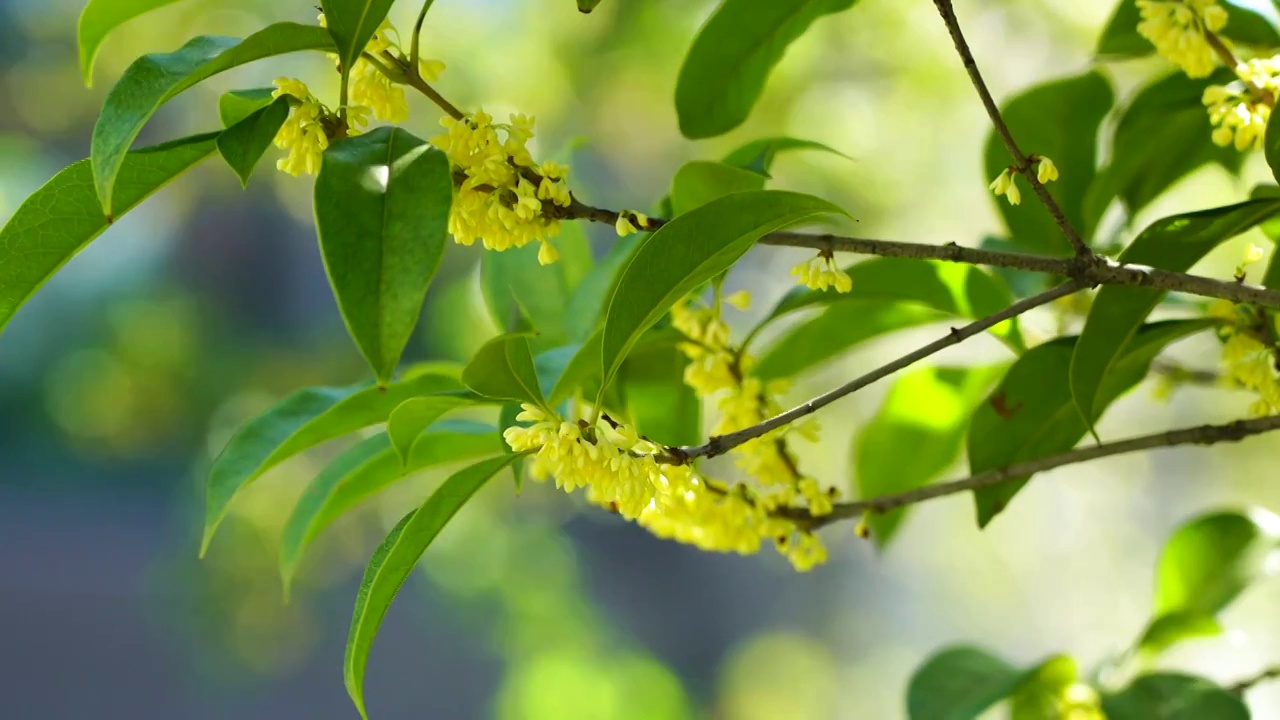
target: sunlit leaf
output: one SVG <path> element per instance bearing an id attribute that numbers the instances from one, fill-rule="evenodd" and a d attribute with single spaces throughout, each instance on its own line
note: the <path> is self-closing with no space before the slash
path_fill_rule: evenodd
<path id="1" fill-rule="evenodd" d="M 1077 337 L 1064 337 L 1032 348 L 1018 359 L 992 394 L 977 408 L 971 421 L 967 446 L 971 473 L 978 473 L 1069 451 L 1087 432 L 1086 423 L 1073 403 L 1069 387 L 1071 360 L 1077 341 Z M 1103 384 L 1091 421 L 1095 422 L 1112 402 L 1140 382 L 1146 375 L 1151 362 L 1169 343 L 1213 326 L 1211 320 L 1186 320 L 1151 323 L 1140 328 L 1126 347 Z M 999 513 L 1025 484 L 1028 478 L 1024 477 L 978 490 L 975 494 L 978 525 L 983 528 Z"/>
<path id="2" fill-rule="evenodd" d="M 1079 231 L 1085 232 L 1085 198 L 1096 173 L 1097 137 L 1100 124 L 1111 108 L 1114 96 L 1110 83 L 1100 71 L 1092 71 L 1082 75 L 1048 82 L 1032 88 L 1003 103 L 1002 114 L 1018 144 L 1028 152 L 1050 157 L 1059 168 L 1060 178 L 1046 186 L 1063 210 L 1068 221 Z M 1013 206 L 1002 197 L 990 196 L 1014 240 L 1026 251 L 1063 255 L 1070 254 L 1072 249 L 1053 219 L 1035 199 L 1025 178 L 1015 180 L 1026 197 L 1022 204 Z M 985 183 L 994 179 L 1014 161 L 999 137 L 993 131 L 988 134 L 984 156 Z"/>
<path id="3" fill-rule="evenodd" d="M 973 720 L 991 706 L 1005 698 L 1016 689 L 1026 673 L 986 651 L 972 647 L 953 647 L 937 652 L 914 672 L 907 691 L 907 713 L 909 720 Z"/>
<path id="4" fill-rule="evenodd" d="M 420 314 L 427 290 L 439 266 L 448 237 L 448 221 L 453 190 L 450 165 L 443 153 L 397 127 L 384 127 L 336 142 L 327 150 L 314 188 L 316 225 L 327 274 L 348 331 L 381 383 L 390 381 Z"/>
<path id="5" fill-rule="evenodd" d="M 505 455 L 476 463 L 454 474 L 417 509 L 406 515 L 393 529 L 374 553 L 366 570 L 357 595 L 344 661 L 344 678 L 348 693 L 362 716 L 367 718 L 363 690 L 365 671 L 370 650 L 382 620 L 403 583 L 429 545 L 458 510 L 490 479 L 514 460 L 515 455 Z"/>
<path id="6" fill-rule="evenodd" d="M 824 144 L 814 141 L 781 136 L 758 139 L 745 144 L 728 153 L 723 159 L 723 163 L 766 176 L 770 173 L 774 161 L 779 153 L 800 150 L 814 150 L 834 154 L 849 159 L 846 155 Z"/>
<path id="7" fill-rule="evenodd" d="M 1071 362 L 1070 389 L 1082 416 L 1096 417 L 1102 384 L 1136 332 L 1166 293 L 1160 290 L 1135 287 L 1107 286 L 1099 291 L 1092 305 Z M 1263 199 L 1161 219 L 1146 228 L 1119 257 L 1120 262 L 1138 265 L 1147 265 L 1173 271 L 1185 271 L 1220 244 L 1251 228 L 1280 211 L 1280 199 Z"/>
<path id="8" fill-rule="evenodd" d="M 911 490 L 932 482 L 957 463 L 974 409 L 1005 369 L 998 366 L 986 368 L 952 368 L 922 367 L 899 376 L 876 416 L 864 427 L 854 442 L 855 474 L 858 497 L 869 498 Z M 869 515 L 867 520 L 872 540 L 882 549 L 892 539 L 905 515 L 905 509 Z"/>
<path id="9" fill-rule="evenodd" d="M 713 200 L 735 192 L 763 189 L 765 178 L 759 174 L 721 163 L 706 161 L 692 161 L 679 168 L 673 178 L 670 196 L 674 215 L 682 215 Z"/>
<path id="10" fill-rule="evenodd" d="M 1280 35 L 1276 32 L 1280 21 L 1275 7 L 1267 0 L 1216 0 L 1228 12 L 1228 21 L 1220 34 L 1239 43 L 1260 48 L 1280 47 Z M 1138 33 L 1137 28 L 1142 18 L 1135 0 L 1120 0 L 1112 17 L 1104 28 L 1095 53 L 1102 56 L 1131 57 L 1154 53 L 1155 49 L 1151 42 Z"/>
<path id="11" fill-rule="evenodd" d="M 815 197 L 783 191 L 761 190 L 735 193 L 715 200 L 673 220 L 645 239 L 623 271 L 609 302 L 602 339 L 603 386 L 608 386 L 627 354 L 640 336 L 668 311 L 673 304 L 691 290 L 732 266 L 759 238 L 770 232 L 822 214 L 846 214 L 842 210 L 828 202 Z"/>
<path id="12" fill-rule="evenodd" d="M 493 399 L 543 405 L 543 395 L 527 336 L 520 334 L 509 334 L 494 338 L 481 347 L 463 372 L 462 380 L 465 385 L 482 396 Z"/>
<path id="13" fill-rule="evenodd" d="M 270 146 L 289 113 L 288 99 L 282 96 L 263 108 L 256 111 L 229 127 L 218 137 L 217 146 L 220 154 L 240 179 L 243 186 L 247 186 L 248 180 L 261 157 Z"/>
<path id="14" fill-rule="evenodd" d="M 270 105 L 274 100 L 275 87 L 263 87 L 230 91 L 223 94 L 219 97 L 218 107 L 220 119 L 224 127 L 229 127 L 238 123 L 257 111 Z"/>
<path id="15" fill-rule="evenodd" d="M 309 388 L 297 391 L 239 428 L 210 467 L 201 557 L 205 554 L 213 535 L 237 493 L 273 466 L 302 451 L 326 441 L 387 420 L 392 410 L 407 399 L 421 395 L 462 389 L 457 380 L 445 376 L 423 375 L 382 389 L 364 384 L 343 388 Z"/>
<path id="16" fill-rule="evenodd" d="M 282 531 L 279 562 L 286 598 L 305 552 L 324 529 L 365 500 L 399 480 L 417 471 L 436 466 L 502 452 L 505 448 L 495 428 L 489 425 L 464 421 L 441 421 L 417 437 L 404 463 L 398 457 L 385 433 L 379 433 L 354 445 L 329 464 L 308 486 L 296 504 Z"/>
<path id="17" fill-rule="evenodd" d="M 444 394 L 411 398 L 402 403 L 391 412 L 387 422 L 387 434 L 393 448 L 403 463 L 407 463 L 411 449 L 420 435 L 444 415 L 454 410 L 473 404 L 473 400 L 458 395 Z"/>
<path id="18" fill-rule="evenodd" d="M 1246 513 L 1220 512 L 1204 515 L 1181 526 L 1166 543 L 1158 565 L 1154 618 L 1141 642 L 1142 650 L 1157 654 L 1183 638 L 1202 636 L 1220 631 L 1213 618 L 1255 580 L 1274 572 L 1280 555 L 1280 517 L 1260 508 L 1253 508 Z"/>
<path id="19" fill-rule="evenodd" d="M 94 185 L 105 215 L 111 216 L 122 207 L 112 199 L 118 176 L 126 153 L 143 126 L 160 107 L 179 93 L 216 74 L 263 58 L 304 50 L 332 50 L 332 40 L 323 28 L 292 23 L 276 23 L 243 39 L 218 36 L 201 36 L 193 39 L 176 52 L 141 56 L 129 67 L 107 96 L 92 134 L 91 151 Z"/>
<path id="20" fill-rule="evenodd" d="M 112 31 L 136 17 L 148 12 L 173 3 L 178 0 L 89 0 L 82 11 L 78 22 L 77 35 L 80 67 L 86 86 L 92 86 L 93 69 L 98 52 L 104 40 Z"/>
<path id="21" fill-rule="evenodd" d="M 1103 696 L 1103 709 L 1107 720 L 1221 720 L 1248 720 L 1250 715 L 1246 706 L 1239 697 L 1206 679 L 1180 673 L 1162 672 L 1137 677 L 1124 691 Z"/>
<path id="22" fill-rule="evenodd" d="M 676 87 L 676 106 L 681 132 L 687 137 L 696 139 L 720 135 L 740 125 L 747 117 L 762 91 L 768 76 L 789 45 L 801 36 L 819 17 L 849 9 L 857 0 L 724 0 L 695 38 L 682 66 Z"/>
<path id="23" fill-rule="evenodd" d="M 337 50 L 340 65 L 346 73 L 355 63 L 386 17 L 395 0 L 321 0 L 321 6 L 325 16 L 327 26 Z"/>
<path id="24" fill-rule="evenodd" d="M 1079 682 L 1079 669 L 1075 660 L 1069 656 L 1059 655 L 1048 659 L 1026 674 L 1010 698 L 1010 720 L 1043 720 L 1061 717 L 1063 695 Z"/>
<path id="25" fill-rule="evenodd" d="M 0 231 L 0 332 L 18 310 L 55 272 L 111 225 L 98 205 L 90 161 L 86 159 L 73 164 L 61 171 L 23 202 Z M 218 133 L 207 133 L 131 152 L 124 157 L 119 170 L 120 190 L 117 200 L 117 216 L 127 212 L 177 176 L 214 152 Z"/>

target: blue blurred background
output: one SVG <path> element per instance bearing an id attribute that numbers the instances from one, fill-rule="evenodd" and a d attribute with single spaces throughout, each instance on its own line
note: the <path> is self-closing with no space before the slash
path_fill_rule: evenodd
<path id="1" fill-rule="evenodd" d="M 356 583 L 366 558 L 388 527 L 441 477 L 435 472 L 398 485 L 323 536 L 289 605 L 283 604 L 275 563 L 279 529 L 303 485 L 341 448 L 328 446 L 273 471 L 240 500 L 205 561 L 195 559 L 205 468 L 237 424 L 299 386 L 349 384 L 365 372 L 330 297 L 310 221 L 310 182 L 273 171 L 274 149 L 245 192 L 218 162 L 207 163 L 126 217 L 74 260 L 19 312 L 0 344 L 0 716 L 18 718 L 350 718 L 340 664 Z M 799 576 L 778 556 L 715 556 L 655 539 L 545 486 L 493 482 L 442 536 L 394 607 L 374 648 L 366 691 L 372 713 L 380 718 L 897 718 L 911 670 L 943 643 L 975 641 L 1021 664 L 1069 651 L 1090 667 L 1127 648 L 1147 620 L 1156 555 L 1169 530 L 1198 511 L 1253 502 L 1280 510 L 1280 490 L 1274 483 L 1275 438 L 1231 448 L 1181 449 L 1045 473 L 987 531 L 976 530 L 967 497 L 919 507 L 892 546 L 880 554 L 842 525 L 824 531 L 833 556 L 827 567 Z M 539 120 L 538 154 L 572 161 L 571 186 L 588 202 L 609 207 L 649 207 L 684 160 L 711 157 L 756 136 L 786 134 L 823 141 L 853 158 L 801 153 L 778 162 L 775 185 L 820 194 L 852 210 L 865 236 L 972 244 L 999 227 L 979 167 L 987 123 L 928 1 L 864 0 L 850 12 L 821 21 L 789 52 L 748 124 L 723 139 L 694 144 L 679 137 L 671 100 L 681 57 L 713 3 L 689 0 L 605 0 L 592 16 L 578 15 L 571 0 L 438 0 L 427 27 L 424 53 L 450 65 L 438 87 L 461 107 L 533 113 Z M 315 21 L 307 1 L 185 0 L 126 25 L 106 42 L 91 90 L 78 77 L 74 33 L 82 0 L 0 0 L 0 219 L 64 165 L 87 155 L 89 134 L 104 93 L 133 58 L 208 33 L 242 36 L 273 20 Z M 1110 0 L 957 0 L 958 9 L 997 96 L 1085 68 Z M 1230 682 L 1280 660 L 1280 588 L 1262 584 L 1229 609 L 1227 636 L 1186 644 L 1161 662 Z M 476 248 L 450 247 L 408 359 L 460 362 L 495 331 L 479 301 Z M 332 101 L 333 75 L 318 56 L 291 56 L 215 78 L 166 107 L 145 132 L 141 144 L 215 128 L 218 93 L 298 75 Z M 1187 389 L 1160 403 L 1145 384 L 1105 418 L 1104 438 L 1236 417 L 1249 399 L 1217 391 Z M 875 387 L 826 411 L 822 444 L 801 448 L 806 469 L 826 481 L 848 488 L 851 437 L 875 413 L 886 387 Z M 1267 171 L 1254 157 L 1240 182 L 1211 167 L 1185 180 L 1138 219 L 1232 201 Z M 750 288 L 757 302 L 736 329 L 740 332 L 791 285 L 786 272 L 805 252 L 761 247 L 730 277 L 730 290 Z M 895 335 L 801 380 L 796 401 L 939 332 L 930 328 Z M 1144 60 L 1112 68 L 1122 97 L 1160 66 Z M 1187 365 L 1213 367 L 1219 349 L 1209 338 L 1174 350 Z M 941 356 L 938 363 L 983 362 L 1001 351 L 986 340 Z M 1280 689 L 1263 687 L 1248 696 L 1258 718 L 1280 718 Z M 409 130 L 430 137 L 439 112 L 415 99 Z M 1203 271 L 1229 275 L 1244 238 L 1204 261 Z M 1027 318 L 1033 340 L 1058 332 L 1057 315 Z M 407 30 L 417 7 L 402 0 L 391 16 Z M 587 228 L 597 253 L 609 247 L 610 228 Z"/>

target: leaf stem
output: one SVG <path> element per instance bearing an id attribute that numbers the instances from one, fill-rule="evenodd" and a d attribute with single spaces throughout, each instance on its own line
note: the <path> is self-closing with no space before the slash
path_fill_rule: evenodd
<path id="1" fill-rule="evenodd" d="M 420 39 L 421 33 L 425 20 L 427 14 L 435 0 L 424 0 L 423 4 L 413 27 L 410 45 L 410 58 L 409 63 L 411 67 L 416 70 L 419 66 L 420 52 Z"/>

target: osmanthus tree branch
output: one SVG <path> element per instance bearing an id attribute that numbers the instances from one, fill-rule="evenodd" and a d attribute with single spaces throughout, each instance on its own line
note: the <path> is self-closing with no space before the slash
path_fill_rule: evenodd
<path id="1" fill-rule="evenodd" d="M 1075 279 L 1049 290 L 1017 302 L 1005 309 L 959 328 L 953 328 L 948 335 L 789 410 L 750 427 L 735 432 L 712 437 L 706 444 L 667 449 L 668 455 L 661 459 L 675 463 L 684 463 L 696 458 L 722 455 L 732 449 L 815 412 L 837 400 L 908 367 L 917 362 L 1014 317 L 1083 289 L 1086 285 Z"/>
<path id="2" fill-rule="evenodd" d="M 1228 689 L 1235 694 L 1241 694 L 1250 689 L 1260 684 L 1276 679 L 1280 679 L 1280 666 L 1273 666 L 1262 671 L 1253 676 L 1232 684 Z"/>
<path id="3" fill-rule="evenodd" d="M 1280 429 L 1280 414 L 1221 425 L 1208 425 L 1153 434 L 1105 444 L 1087 446 L 1067 452 L 976 474 L 963 479 L 922 487 L 914 490 L 863 500 L 836 504 L 830 514 L 815 516 L 798 509 L 782 511 L 782 515 L 813 529 L 842 520 L 861 517 L 865 513 L 881 513 L 937 498 L 988 487 L 1015 480 L 1035 473 L 1112 456 L 1182 445 L 1210 445 L 1222 442 L 1231 442 Z M 1274 671 L 1262 679 L 1280 676 L 1280 671 Z M 1241 684 L 1247 687 L 1252 681 L 1247 681 Z"/>
<path id="4" fill-rule="evenodd" d="M 975 59 L 963 34 L 951 0 L 934 0 L 935 5 L 948 30 L 956 49 L 998 135 L 1014 160 L 1016 169 L 1029 183 L 1077 254 L 1082 257 L 1094 256 L 1092 251 L 1066 217 L 1064 211 L 1040 181 L 1036 173 L 1032 171 L 1030 159 L 1017 144 L 985 82 L 977 66 Z"/>

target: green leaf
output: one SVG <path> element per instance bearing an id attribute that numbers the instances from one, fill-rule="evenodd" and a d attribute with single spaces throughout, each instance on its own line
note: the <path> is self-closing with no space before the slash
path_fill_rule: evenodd
<path id="1" fill-rule="evenodd" d="M 532 243 L 522 248 L 514 248 L 501 252 L 486 252 L 481 257 L 481 288 L 485 303 L 497 326 L 506 332 L 520 332 L 532 330 L 537 334 L 530 341 L 540 349 L 568 343 L 567 314 L 571 290 L 561 262 L 543 266 L 537 262 L 538 244 Z"/>
<path id="2" fill-rule="evenodd" d="M 1166 293 L 1160 290 L 1132 287 L 1106 286 L 1099 291 L 1089 313 L 1072 361 L 1070 384 L 1073 397 L 1083 416 L 1095 417 L 1103 382 L 1124 351 L 1128 342 Z M 1160 219 L 1144 230 L 1119 257 L 1120 262 L 1155 267 L 1178 272 L 1186 271 L 1218 245 L 1242 233 L 1280 211 L 1280 199 L 1264 199 Z"/>
<path id="3" fill-rule="evenodd" d="M 937 652 L 914 672 L 906 694 L 909 720 L 971 720 L 978 717 L 984 710 L 1008 696 L 1022 681 L 1025 673 L 1001 659 L 978 648 L 970 647 L 954 647 Z"/>
<path id="4" fill-rule="evenodd" d="M 541 387 L 552 387 L 546 399 L 549 405 L 556 406 L 584 387 L 593 377 L 598 381 L 600 368 L 599 363 L 601 334 L 597 331 L 585 343 L 576 343 L 545 351 L 534 358 L 535 367 Z"/>
<path id="5" fill-rule="evenodd" d="M 1248 709 L 1239 697 L 1206 679 L 1180 673 L 1163 672 L 1140 676 L 1121 692 L 1103 697 L 1103 710 L 1108 720 L 1230 720 L 1248 720 L 1250 716 Z"/>
<path id="6" fill-rule="evenodd" d="M 393 447 L 401 462 L 407 464 L 411 449 L 419 436 L 444 415 L 454 410 L 473 404 L 471 399 L 457 395 L 438 395 L 412 398 L 402 403 L 391 412 L 387 422 L 387 434 Z"/>
<path id="7" fill-rule="evenodd" d="M 865 342 L 899 330 L 942 322 L 952 316 L 928 307 L 911 303 L 868 300 L 845 300 L 832 303 L 817 316 L 799 324 L 780 335 L 760 357 L 754 371 L 755 375 L 765 381 L 793 377 L 820 366 Z"/>
<path id="8" fill-rule="evenodd" d="M 1032 348 L 1019 358 L 987 400 L 979 406 L 971 420 L 967 447 L 971 473 L 975 474 L 1068 451 L 1088 432 L 1085 421 L 1073 403 L 1069 387 L 1071 360 L 1078 338 L 1064 337 Z M 1140 382 L 1146 375 L 1151 362 L 1169 343 L 1213 326 L 1210 320 L 1185 320 L 1151 323 L 1139 329 L 1108 377 L 1092 420 L 1096 422 L 1109 404 Z M 999 513 L 1025 484 L 1028 478 L 1024 477 L 975 491 L 978 525 L 983 528 Z"/>
<path id="9" fill-rule="evenodd" d="M 23 202 L 0 231 L 0 332 L 18 310 L 55 272 L 112 224 L 99 209 L 94 188 L 91 164 L 87 159 L 73 164 L 61 171 Z M 127 212 L 177 176 L 207 157 L 214 151 L 218 133 L 207 133 L 131 152 L 124 157 L 119 171 L 120 189 L 117 206 L 119 215 Z"/>
<path id="10" fill-rule="evenodd" d="M 1254 581 L 1273 572 L 1280 544 L 1280 517 L 1260 508 L 1253 508 L 1246 513 L 1218 512 L 1198 517 L 1179 528 L 1165 545 L 1158 565 L 1154 619 L 1141 640 L 1142 650 L 1157 654 L 1185 637 L 1202 636 L 1220 631 L 1214 618 Z"/>
<path id="11" fill-rule="evenodd" d="M 1280 21 L 1274 6 L 1266 0 L 1217 0 L 1228 11 L 1228 22 L 1220 34 L 1234 41 L 1259 48 L 1269 48 L 1280 47 L 1280 36 L 1276 28 Z M 1135 0 L 1121 0 L 1101 36 L 1096 52 L 1100 56 L 1133 57 L 1155 53 L 1155 47 L 1136 30 L 1141 19 Z"/>
<path id="12" fill-rule="evenodd" d="M 706 161 L 692 161 L 682 166 L 673 177 L 671 199 L 674 215 L 682 215 L 713 200 L 735 192 L 764 189 L 765 178 L 759 174 L 721 163 Z"/>
<path id="13" fill-rule="evenodd" d="M 448 237 L 448 220 L 453 191 L 451 169 L 443 153 L 398 127 L 384 127 L 337 142 L 326 151 L 314 190 L 316 225 L 325 267 L 347 329 L 381 383 L 389 381 L 418 320 L 429 284 L 438 269 Z"/>
<path id="14" fill-rule="evenodd" d="M 835 205 L 815 197 L 783 191 L 760 190 L 736 193 L 720 198 L 672 220 L 645 239 L 626 266 L 609 301 L 602 339 L 602 391 L 609 385 L 625 357 L 641 335 L 664 315 L 674 303 L 693 289 L 729 268 L 760 238 L 768 233 L 821 214 L 846 214 Z"/>
<path id="15" fill-rule="evenodd" d="M 394 3 L 394 0 L 321 0 L 321 5 L 333 43 L 336 47 L 340 65 L 344 70 L 344 83 L 346 74 L 377 31 Z"/>
<path id="16" fill-rule="evenodd" d="M 584 341 L 599 329 L 607 304 L 623 269 L 641 243 L 648 237 L 648 233 L 636 233 L 616 241 L 601 262 L 591 269 L 578 283 L 570 301 L 566 323 L 570 338 L 575 341 Z"/>
<path id="17" fill-rule="evenodd" d="M 713 137 L 732 130 L 745 120 L 762 92 L 768 76 L 789 45 L 798 38 L 820 17 L 850 8 L 857 0 L 724 0 L 696 36 L 680 71 L 676 91 L 676 106 L 681 132 L 690 139 Z"/>
<path id="18" fill-rule="evenodd" d="M 579 11 L 585 14 L 593 11 L 600 2 L 602 0 L 577 0 L 577 6 Z"/>
<path id="19" fill-rule="evenodd" d="M 279 562 L 286 599 L 304 554 L 318 535 L 340 517 L 376 493 L 417 471 L 453 462 L 501 453 L 506 447 L 493 426 L 461 421 L 442 421 L 417 437 L 405 462 L 401 462 L 385 433 L 380 433 L 352 446 L 322 470 L 302 494 L 285 524 L 281 538 Z"/>
<path id="20" fill-rule="evenodd" d="M 79 18 L 77 33 L 80 66 L 85 85 L 91 87 L 93 78 L 93 69 L 98 52 L 104 40 L 112 31 L 134 18 L 148 12 L 173 3 L 178 0 L 89 0 Z"/>
<path id="21" fill-rule="evenodd" d="M 1096 147 L 1099 127 L 1115 100 L 1111 86 L 1103 73 L 1092 71 L 1082 75 L 1048 82 L 1029 89 L 1004 104 L 1001 113 L 1024 152 L 1050 157 L 1061 171 L 1059 180 L 1048 184 L 1047 188 L 1062 208 L 1068 221 L 1082 233 L 1086 233 L 1085 198 L 1096 173 Z M 1055 255 L 1069 255 L 1073 250 L 1051 217 L 1035 199 L 1025 178 L 1015 179 L 1028 199 L 1020 205 L 1011 205 L 1002 197 L 991 196 L 1009 231 L 1010 236 L 1026 250 Z M 1014 162 L 1001 140 L 993 131 L 988 136 L 984 157 L 984 176 L 988 183 Z"/>
<path id="22" fill-rule="evenodd" d="M 183 91 L 216 74 L 264 58 L 304 50 L 332 50 L 332 40 L 323 28 L 292 23 L 276 23 L 242 40 L 219 36 L 198 36 L 173 53 L 143 55 L 129 67 L 107 96 L 93 132 L 91 146 L 94 184 L 105 215 L 110 217 L 121 206 L 112 199 L 126 152 L 142 128 L 159 107 Z"/>
<path id="23" fill-rule="evenodd" d="M 1042 720 L 1069 717 L 1063 710 L 1064 695 L 1074 686 L 1079 685 L 1079 671 L 1076 661 L 1069 656 L 1059 655 L 1050 658 L 1026 674 L 1011 698 L 1010 720 Z"/>
<path id="24" fill-rule="evenodd" d="M 274 101 L 275 88 L 270 87 L 230 91 L 221 95 L 218 104 L 219 114 L 223 127 L 229 127 L 240 122 L 259 110 L 268 106 Z"/>
<path id="25" fill-rule="evenodd" d="M 362 580 L 356 600 L 344 661 L 344 679 L 349 694 L 362 717 L 368 718 L 363 695 L 363 684 L 369 652 L 379 627 L 393 599 L 428 546 L 459 509 L 491 478 L 515 459 L 516 455 L 506 455 L 481 461 L 454 474 L 417 509 L 406 515 L 389 534 L 373 555 Z"/>
<path id="26" fill-rule="evenodd" d="M 702 423 L 701 402 L 692 388 L 685 384 L 683 378 L 688 359 L 678 348 L 675 342 L 639 344 L 624 364 L 619 373 L 619 381 L 623 387 L 627 416 L 641 434 L 658 443 L 665 445 L 695 445 L 702 441 Z"/>
<path id="27" fill-rule="evenodd" d="M 1216 163 L 1234 174 L 1239 171 L 1245 155 L 1231 147 L 1219 147 L 1211 141 L 1212 126 L 1201 99 L 1205 88 L 1211 84 L 1225 84 L 1235 79 L 1233 71 L 1222 68 L 1206 79 L 1194 80 L 1179 71 L 1143 88 L 1126 108 L 1117 125 L 1107 176 L 1131 215 L 1140 211 L 1177 181 L 1205 164 Z"/>
<path id="28" fill-rule="evenodd" d="M 498 400 L 507 400 L 544 406 L 542 391 L 527 336 L 520 334 L 507 334 L 494 338 L 481 347 L 463 372 L 462 380 L 465 385 L 482 396 Z"/>
<path id="29" fill-rule="evenodd" d="M 387 420 L 393 409 L 409 398 L 432 393 L 462 389 L 456 379 L 436 375 L 424 375 L 383 388 L 360 384 L 344 388 L 319 387 L 299 390 L 263 413 L 248 421 L 236 431 L 210 467 L 205 523 L 200 555 L 204 556 L 213 535 L 237 493 L 273 466 L 302 451 L 326 441 Z"/>
<path id="30" fill-rule="evenodd" d="M 922 367 L 899 377 L 876 415 L 857 436 L 854 449 L 856 485 L 859 498 L 871 498 L 918 488 L 930 483 L 957 463 L 970 420 L 977 405 L 1006 368 L 997 366 L 986 368 L 950 368 Z M 869 515 L 868 524 L 873 541 L 882 549 L 892 539 L 905 515 L 904 509 Z"/>
<path id="31" fill-rule="evenodd" d="M 288 117 L 289 111 L 288 97 L 282 96 L 265 107 L 254 112 L 242 120 L 230 126 L 218 137 L 217 146 L 220 154 L 240 179 L 243 187 L 247 187 L 248 180 L 261 157 L 271 145 L 280 128 Z"/>
<path id="32" fill-rule="evenodd" d="M 779 153 L 796 150 L 816 150 L 838 155 L 849 160 L 848 156 L 822 143 L 783 136 L 756 139 L 739 147 L 727 154 L 721 161 L 725 164 L 741 168 L 768 177 L 774 161 Z"/>

